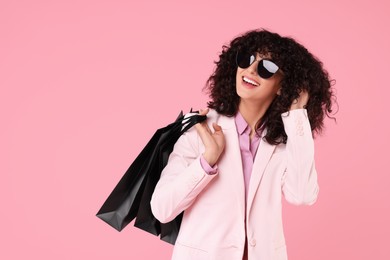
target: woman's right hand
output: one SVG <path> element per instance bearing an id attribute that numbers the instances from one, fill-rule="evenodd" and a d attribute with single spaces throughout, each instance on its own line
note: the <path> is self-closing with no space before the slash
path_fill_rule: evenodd
<path id="1" fill-rule="evenodd" d="M 218 160 L 224 149 L 225 145 L 225 141 L 221 126 L 220 126 L 215 123 L 212 124 L 215 131 L 216 132 L 212 133 L 208 125 L 207 126 L 207 120 L 200 123 L 195 124 L 198 133 L 205 147 L 205 151 L 203 154 L 204 159 L 209 163 L 209 165 L 213 167 Z M 209 112 L 208 108 L 204 110 L 200 109 L 199 115 L 205 115 Z"/>

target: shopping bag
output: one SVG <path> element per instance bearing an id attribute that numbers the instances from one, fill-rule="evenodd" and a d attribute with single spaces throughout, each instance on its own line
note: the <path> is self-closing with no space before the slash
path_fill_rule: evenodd
<path id="1" fill-rule="evenodd" d="M 189 119 L 188 125 L 182 130 L 180 125 L 173 126 L 166 132 L 162 133 L 155 152 L 150 160 L 151 164 L 149 170 L 152 174 L 147 174 L 147 178 L 134 226 L 156 235 L 161 234 L 160 239 L 170 243 L 174 245 L 179 230 L 183 213 L 178 216 L 172 221 L 168 223 L 160 223 L 154 216 L 151 211 L 150 201 L 155 187 L 160 177 L 161 172 L 167 163 L 169 155 L 172 151 L 174 145 L 181 134 L 191 127 L 195 123 L 199 121 L 190 122 L 197 118 L 195 117 Z"/>
<path id="2" fill-rule="evenodd" d="M 130 166 L 114 189 L 104 203 L 96 215 L 98 217 L 120 232 L 126 226 L 136 217 L 135 226 L 156 235 L 162 234 L 160 239 L 170 243 L 174 244 L 179 230 L 183 212 L 169 223 L 163 224 L 156 220 L 151 212 L 150 205 L 151 196 L 160 177 L 162 169 L 166 166 L 169 155 L 173 149 L 174 145 L 181 135 L 195 124 L 204 121 L 207 117 L 196 114 L 191 110 L 188 117 L 184 117 L 182 111 L 173 123 L 157 130 L 145 147 Z"/>

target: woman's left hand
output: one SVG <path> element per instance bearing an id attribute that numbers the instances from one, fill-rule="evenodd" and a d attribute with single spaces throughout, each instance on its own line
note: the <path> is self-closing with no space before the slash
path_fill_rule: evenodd
<path id="1" fill-rule="evenodd" d="M 309 97 L 309 95 L 307 91 L 306 90 L 302 90 L 299 97 L 293 101 L 290 107 L 290 110 L 306 108 L 305 107 L 308 101 Z"/>

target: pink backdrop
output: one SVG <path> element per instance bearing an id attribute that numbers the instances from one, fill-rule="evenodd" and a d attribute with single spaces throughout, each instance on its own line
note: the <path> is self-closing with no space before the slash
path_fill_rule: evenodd
<path id="1" fill-rule="evenodd" d="M 337 80 L 336 87 L 339 105 L 336 123 L 327 119 L 325 133 L 316 140 L 316 156 L 320 188 L 319 200 L 311 207 L 295 207 L 284 202 L 284 221 L 289 260 L 368 259 L 388 259 L 388 244 L 390 232 L 389 174 L 387 149 L 390 144 L 388 135 L 390 129 L 386 113 L 390 91 L 386 78 L 389 74 L 390 46 L 388 1 L 324 1 L 320 3 L 308 0 L 286 1 L 186 1 L 43 1 L 0 1 L 0 48 L 1 126 L 0 130 L 1 212 L 1 259 L 170 259 L 173 247 L 154 236 L 134 227 L 132 223 L 119 233 L 97 218 L 95 214 L 134 158 L 140 151 L 156 129 L 172 121 L 180 110 L 205 107 L 208 98 L 201 90 L 214 65 L 222 46 L 239 34 L 250 29 L 263 27 L 284 35 L 293 36 L 323 61 L 331 76 Z"/>

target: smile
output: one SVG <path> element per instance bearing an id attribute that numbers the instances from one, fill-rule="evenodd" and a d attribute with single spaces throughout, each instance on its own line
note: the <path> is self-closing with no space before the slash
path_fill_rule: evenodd
<path id="1" fill-rule="evenodd" d="M 244 85 L 252 87 L 256 87 L 260 85 L 255 81 L 245 76 L 242 77 Z"/>

